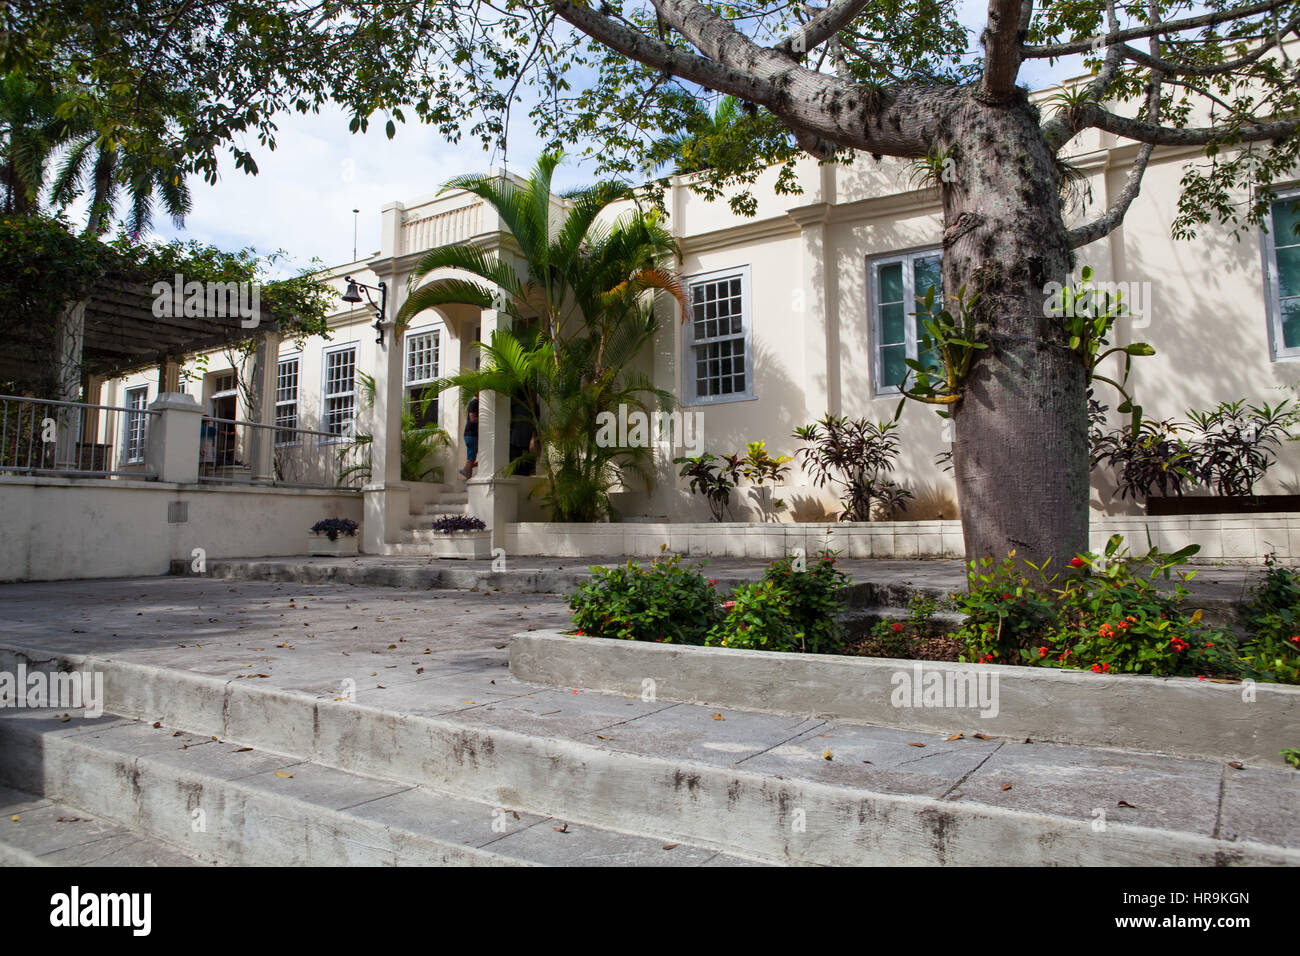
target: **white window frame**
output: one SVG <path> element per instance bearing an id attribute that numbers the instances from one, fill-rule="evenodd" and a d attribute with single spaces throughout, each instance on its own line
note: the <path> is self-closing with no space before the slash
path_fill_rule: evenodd
<path id="1" fill-rule="evenodd" d="M 358 355 L 358 347 L 356 341 L 349 343 L 343 343 L 322 352 L 321 404 L 320 431 L 330 433 L 329 399 L 350 394 L 352 415 L 344 431 L 336 433 L 330 438 L 324 438 L 320 441 L 325 444 L 332 444 L 346 441 L 355 435 L 357 422 L 360 380 L 360 370 L 357 363 Z M 331 355 L 352 351 L 352 386 L 349 392 L 331 393 L 328 369 Z"/>
<path id="2" fill-rule="evenodd" d="M 139 411 L 130 411 L 126 413 L 126 420 L 123 435 L 123 458 L 126 464 L 140 464 L 145 462 L 147 450 L 148 414 L 144 411 L 148 406 L 148 385 L 127 388 L 124 393 L 124 406 L 129 409 L 139 409 Z M 138 446 L 134 434 L 137 424 L 139 429 Z M 133 404 L 137 395 L 141 400 L 139 405 Z"/>
<path id="3" fill-rule="evenodd" d="M 301 389 L 302 355 L 296 352 L 277 357 L 273 423 L 276 427 L 274 442 L 275 446 L 280 447 L 301 444 L 297 438 L 287 441 L 280 441 L 279 429 L 284 428 L 301 429 Z M 293 399 L 281 399 L 281 368 L 290 363 L 294 363 L 293 382 Z M 292 424 L 280 425 L 281 409 L 292 406 Z"/>
<path id="4" fill-rule="evenodd" d="M 681 385 L 684 407 L 731 403 L 756 400 L 754 373 L 752 288 L 750 264 L 690 275 L 685 281 L 688 309 L 683 326 L 681 359 L 682 365 Z M 743 338 L 745 387 L 744 391 L 708 396 L 699 396 L 694 351 L 697 344 L 695 338 L 693 308 L 693 291 L 696 286 L 739 277 L 741 284 L 741 313 L 742 335 L 721 336 L 707 341 L 718 341 Z"/>
<path id="5" fill-rule="evenodd" d="M 1270 203 L 1268 214 L 1268 232 L 1261 231 L 1263 272 L 1265 280 L 1265 297 L 1267 321 L 1271 357 L 1273 361 L 1289 361 L 1300 360 L 1300 347 L 1285 348 L 1283 331 L 1279 275 L 1274 224 L 1272 220 L 1272 203 Z M 1293 186 L 1277 190 L 1274 202 L 1289 200 L 1293 202 L 1300 200 L 1300 186 Z M 1289 246 L 1300 242 L 1300 237 L 1293 237 L 1295 243 L 1283 243 Z"/>
<path id="6" fill-rule="evenodd" d="M 410 408 L 409 393 L 411 388 L 419 386 L 426 387 L 441 376 L 441 329 L 434 325 L 406 331 L 403 340 L 403 402 L 404 410 Z M 423 336 L 433 336 L 432 353 L 432 374 L 428 377 L 416 379 L 411 378 L 411 342 Z M 435 421 L 440 423 L 442 406 L 439 397 L 434 397 Z"/>
<path id="7" fill-rule="evenodd" d="M 942 246 L 933 246 L 900 253 L 893 253 L 868 258 L 868 272 L 871 343 L 871 361 L 873 392 L 874 396 L 893 396 L 901 394 L 899 387 L 884 384 L 882 353 L 883 330 L 881 313 L 879 272 L 883 266 L 904 263 L 904 341 L 907 358 L 918 359 L 918 336 L 916 315 L 917 305 L 914 275 L 915 260 L 939 255 L 942 261 Z"/>

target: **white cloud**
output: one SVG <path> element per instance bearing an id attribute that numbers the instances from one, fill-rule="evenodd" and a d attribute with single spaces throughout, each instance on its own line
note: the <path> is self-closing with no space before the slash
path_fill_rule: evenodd
<path id="1" fill-rule="evenodd" d="M 487 171 L 491 158 L 477 140 L 448 144 L 435 129 L 416 124 L 399 124 L 395 139 L 386 139 L 381 118 L 364 134 L 348 133 L 348 118 L 341 109 L 323 108 L 321 114 L 286 114 L 278 120 L 277 147 L 272 151 L 253 142 L 251 150 L 260 171 L 254 177 L 233 169 L 233 161 L 223 156 L 221 175 L 215 186 L 191 176 L 193 209 L 183 230 L 177 230 L 163 213 L 155 215 L 154 238 L 196 240 L 230 250 L 253 246 L 263 255 L 281 248 L 287 252 L 285 273 L 308 265 L 314 256 L 328 266 L 353 261 L 354 208 L 361 210 L 357 218 L 357 254 L 363 258 L 379 249 L 380 211 L 385 204 L 434 193 L 449 179 L 457 175 Z M 527 173 L 539 151 L 536 139 L 521 121 L 513 130 L 509 166 L 513 171 Z M 575 159 L 557 171 L 555 189 L 560 190 L 584 183 L 585 170 Z"/>

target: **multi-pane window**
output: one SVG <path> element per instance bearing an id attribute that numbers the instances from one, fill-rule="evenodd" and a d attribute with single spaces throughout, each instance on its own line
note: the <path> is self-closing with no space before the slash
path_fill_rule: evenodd
<path id="1" fill-rule="evenodd" d="M 1293 192 L 1273 202 L 1270 212 L 1270 230 L 1265 240 L 1269 306 L 1275 355 L 1279 357 L 1300 357 L 1300 235 L 1296 232 L 1300 224 L 1300 192 Z"/>
<path id="2" fill-rule="evenodd" d="M 323 430 L 331 434 L 342 435 L 351 434 L 356 408 L 356 347 L 349 347 L 325 353 Z"/>
<path id="3" fill-rule="evenodd" d="M 278 361 L 275 397 L 275 426 L 286 431 L 277 431 L 275 440 L 277 444 L 286 444 L 295 441 L 294 433 L 287 429 L 297 429 L 299 424 L 298 403 L 299 381 L 299 358 L 295 356 Z"/>
<path id="4" fill-rule="evenodd" d="M 439 334 L 436 330 L 410 333 L 406 337 L 404 388 L 406 410 L 421 424 L 434 424 L 438 422 L 439 403 L 437 397 L 432 397 L 427 406 L 422 409 L 422 401 L 429 384 L 438 379 L 440 363 L 440 343 Z"/>
<path id="5" fill-rule="evenodd" d="M 906 359 L 920 359 L 918 327 L 916 314 L 928 289 L 934 287 L 936 304 L 942 302 L 941 257 L 937 250 L 875 260 L 871 267 L 872 293 L 872 324 L 875 343 L 875 380 L 877 393 L 896 392 L 909 373 Z"/>
<path id="6" fill-rule="evenodd" d="M 687 402 L 704 403 L 753 397 L 752 371 L 750 364 L 748 309 L 748 270 L 744 269 L 713 274 L 697 279 L 690 284 L 688 334 L 684 358 Z"/>
<path id="7" fill-rule="evenodd" d="M 148 386 L 144 386 L 126 390 L 125 406 L 133 411 L 126 413 L 125 445 L 124 453 L 127 464 L 142 463 L 145 458 L 148 416 L 144 411 L 147 406 Z"/>

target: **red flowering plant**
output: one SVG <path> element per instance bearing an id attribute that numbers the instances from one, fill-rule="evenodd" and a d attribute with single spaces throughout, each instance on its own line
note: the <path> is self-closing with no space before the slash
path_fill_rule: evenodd
<path id="1" fill-rule="evenodd" d="M 1271 554 L 1265 558 L 1266 568 L 1264 579 L 1252 592 L 1251 599 L 1240 612 L 1241 624 L 1245 634 L 1239 649 L 1245 677 L 1300 685 L 1300 573 L 1278 565 L 1275 555 Z"/>
<path id="2" fill-rule="evenodd" d="M 707 643 L 715 646 L 815 653 L 834 653 L 842 649 L 845 638 L 841 617 L 845 609 L 843 590 L 850 578 L 837 568 L 834 552 L 823 552 L 805 559 L 786 558 L 771 562 L 762 580 L 736 588 L 732 596 L 733 604 L 708 636 Z"/>
<path id="3" fill-rule="evenodd" d="M 919 643 L 939 635 L 935 615 L 939 608 L 939 602 L 922 593 L 914 593 L 909 597 L 908 614 L 905 619 L 885 618 L 878 621 L 871 627 L 868 637 L 868 652 L 873 656 L 896 657 L 908 657 L 913 655 Z"/>
<path id="4" fill-rule="evenodd" d="M 1018 663 L 1024 651 L 1042 644 L 1044 636 L 1052 631 L 1057 617 L 1056 605 L 1048 591 L 1056 576 L 1047 575 L 1046 564 L 1041 568 L 1027 562 L 1017 562 L 1014 550 L 1000 565 L 994 566 L 992 558 L 968 564 L 968 590 L 952 597 L 957 610 L 966 616 L 961 628 L 951 635 L 965 644 L 962 660 L 983 663 Z M 1023 569 L 1026 564 L 1039 579 L 1032 582 Z"/>
<path id="5" fill-rule="evenodd" d="M 1099 673 L 1131 672 L 1161 676 L 1234 674 L 1238 669 L 1232 637 L 1202 622 L 1202 610 L 1187 607 L 1188 589 L 1183 585 L 1197 572 L 1174 570 L 1198 550 L 1196 544 L 1170 554 L 1152 546 L 1145 554 L 1130 554 L 1120 535 L 1111 536 L 1101 555 L 1088 554 L 1079 556 L 1054 590 L 1058 597 L 1058 620 L 1053 632 L 1042 642 L 1049 650 L 1043 655 L 1041 647 L 1022 652 L 1022 663 L 1056 667 L 1084 668 Z M 1176 582 L 1164 589 L 1155 582 L 1162 577 Z"/>

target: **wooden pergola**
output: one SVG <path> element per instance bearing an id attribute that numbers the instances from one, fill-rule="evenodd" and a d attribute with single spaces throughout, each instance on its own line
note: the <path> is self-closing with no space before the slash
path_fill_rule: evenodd
<path id="1" fill-rule="evenodd" d="M 82 367 L 86 372 L 102 377 L 112 377 L 156 365 L 161 366 L 182 356 L 227 346 L 255 338 L 276 327 L 274 318 L 262 317 L 256 327 L 244 328 L 239 316 L 195 317 L 155 315 L 153 283 L 107 278 L 98 283 L 85 303 L 82 336 Z"/>
<path id="2" fill-rule="evenodd" d="M 47 334 L 37 334 L 0 352 L 0 381 L 27 383 L 44 391 L 57 382 L 60 399 L 75 401 L 91 379 L 105 380 L 157 365 L 165 378 L 185 356 L 260 338 L 279 329 L 281 317 L 259 305 L 257 323 L 246 327 L 238 314 L 196 316 L 156 314 L 157 297 L 153 291 L 157 281 L 172 282 L 172 276 L 156 280 L 118 274 L 102 277 L 81 300 L 68 304 L 57 327 Z M 176 390 L 175 381 L 161 382 L 159 391 Z"/>

